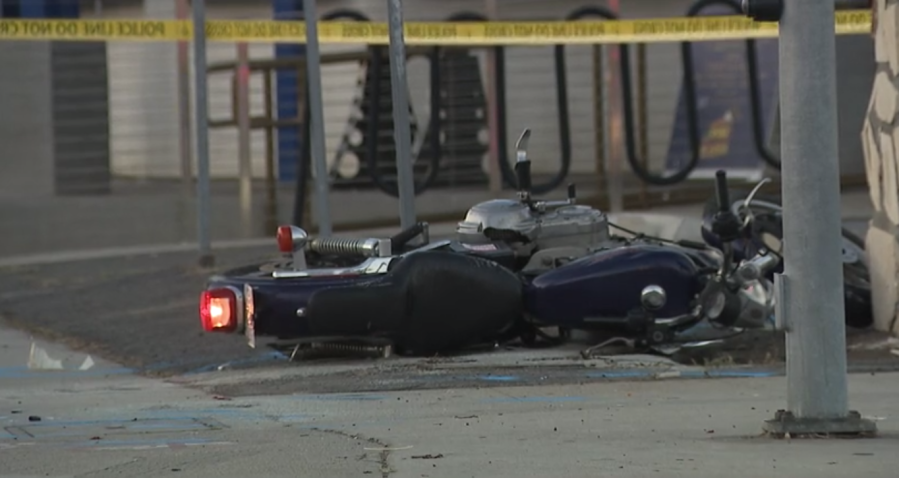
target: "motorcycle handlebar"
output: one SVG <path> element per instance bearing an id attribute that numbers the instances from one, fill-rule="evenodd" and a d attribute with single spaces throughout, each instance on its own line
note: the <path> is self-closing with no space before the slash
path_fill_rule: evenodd
<path id="1" fill-rule="evenodd" d="M 718 206 L 720 212 L 727 212 L 730 208 L 730 203 L 726 178 L 726 173 L 723 169 L 716 172 L 716 194 Z"/>

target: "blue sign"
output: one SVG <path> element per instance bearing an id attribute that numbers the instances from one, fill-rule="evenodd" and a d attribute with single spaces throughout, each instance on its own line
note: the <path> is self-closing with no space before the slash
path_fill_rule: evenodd
<path id="1" fill-rule="evenodd" d="M 293 181 L 297 177 L 299 164 L 305 141 L 299 127 L 292 125 L 279 127 L 277 133 L 277 173 L 279 181 Z M 277 116 L 279 120 L 293 120 L 299 118 L 302 112 L 300 105 L 304 100 L 305 90 L 301 91 L 299 84 L 299 76 L 296 68 L 278 68 L 276 72 L 276 95 Z M 303 0 L 272 0 L 273 14 L 275 20 L 294 21 L 303 20 Z M 275 47 L 275 59 L 293 59 L 305 56 L 305 46 L 301 44 L 283 44 L 277 43 Z"/>
<path id="2" fill-rule="evenodd" d="M 717 169 L 724 169 L 731 175 L 739 177 L 752 177 L 760 174 L 764 164 L 755 144 L 746 45 L 745 40 L 696 42 L 692 46 L 696 98 L 700 138 L 700 160 L 690 177 L 711 177 Z M 774 109 L 777 105 L 778 47 L 776 38 L 756 40 L 757 72 L 760 95 L 764 141 L 767 145 L 772 126 Z M 690 138 L 684 86 L 681 85 L 666 161 L 666 169 L 672 172 L 682 169 L 692 159 L 693 151 Z"/>

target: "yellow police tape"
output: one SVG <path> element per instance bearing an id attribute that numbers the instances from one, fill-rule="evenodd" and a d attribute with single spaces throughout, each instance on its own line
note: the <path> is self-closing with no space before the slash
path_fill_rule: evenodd
<path id="1" fill-rule="evenodd" d="M 705 16 L 659 19 L 598 21 L 592 20 L 541 22 L 406 22 L 405 39 L 408 45 L 541 45 L 564 44 L 648 43 L 681 41 L 699 41 L 777 37 L 779 28 L 776 23 L 759 23 L 742 16 Z M 136 41 L 163 42 L 191 39 L 193 30 L 190 21 L 168 20 L 20 20 L 1 19 L 0 24 L 0 40 Z M 272 43 L 305 43 L 305 27 L 302 21 L 228 21 L 216 20 L 206 22 L 206 36 L 209 41 Z M 329 21 L 319 23 L 320 43 L 353 44 L 388 44 L 388 26 L 384 23 Z M 871 15 L 869 10 L 846 10 L 836 12 L 835 34 L 862 34 L 871 31 Z"/>

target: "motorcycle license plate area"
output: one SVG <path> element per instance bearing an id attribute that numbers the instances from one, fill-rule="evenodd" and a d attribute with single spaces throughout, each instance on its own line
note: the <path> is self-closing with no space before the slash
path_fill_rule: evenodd
<path id="1" fill-rule="evenodd" d="M 245 308 L 244 312 L 245 322 L 245 328 L 244 333 L 248 344 L 251 348 L 255 348 L 255 329 L 254 325 L 255 319 L 254 292 L 252 287 L 248 283 L 244 287 L 244 300 Z"/>

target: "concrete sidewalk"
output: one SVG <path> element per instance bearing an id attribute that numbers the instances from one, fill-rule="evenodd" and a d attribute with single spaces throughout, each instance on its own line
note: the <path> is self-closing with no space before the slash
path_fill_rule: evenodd
<path id="1" fill-rule="evenodd" d="M 198 389 L 117 373 L 114 368 L 97 367 L 109 376 L 88 375 L 0 378 L 0 468 L 5 476 L 178 476 L 220 478 L 224 476 L 285 477 L 482 477 L 499 478 L 608 476 L 642 478 L 649 476 L 702 478 L 779 476 L 821 478 L 855 476 L 895 478 L 895 454 L 899 433 L 899 374 L 850 375 L 851 406 L 877 422 L 882 436 L 870 439 L 775 440 L 759 436 L 763 421 L 785 406 L 785 379 L 759 378 L 632 382 L 598 380 L 580 385 L 476 388 L 401 392 L 232 397 L 208 395 Z M 0 333 L 4 345 L 21 348 L 23 337 Z M 11 366 L 10 356 L 0 355 L 0 368 Z"/>

